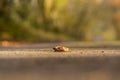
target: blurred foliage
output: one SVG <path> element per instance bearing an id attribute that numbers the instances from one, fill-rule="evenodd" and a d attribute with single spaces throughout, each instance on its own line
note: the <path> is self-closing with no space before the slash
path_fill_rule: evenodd
<path id="1" fill-rule="evenodd" d="M 120 38 L 119 32 L 120 30 L 120 22 L 119 24 L 120 18 L 120 12 L 119 8 L 120 8 L 117 4 L 119 3 L 120 5 L 120 2 L 114 2 L 117 0 L 0 0 L 0 40 L 4 40 L 23 41 L 69 41 L 76 40 L 95 41 L 102 41 L 119 40 Z"/>

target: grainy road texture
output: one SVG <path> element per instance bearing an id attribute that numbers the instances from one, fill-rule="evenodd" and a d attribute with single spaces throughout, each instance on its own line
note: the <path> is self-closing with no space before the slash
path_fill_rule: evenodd
<path id="1" fill-rule="evenodd" d="M 71 47 L 73 46 L 65 45 L 70 47 L 70 51 L 68 52 L 54 52 L 52 49 L 53 46 L 57 44 L 52 45 L 48 44 L 50 46 L 45 45 L 41 46 L 37 45 L 26 46 L 12 47 L 1 47 L 0 50 L 0 80 L 120 80 L 120 50 L 119 46 L 95 46 L 91 48 L 91 46 L 77 47 Z"/>
<path id="2" fill-rule="evenodd" d="M 108 48 L 110 49 L 98 48 L 70 48 L 70 51 L 66 52 L 53 52 L 55 51 L 51 48 L 46 48 L 42 49 L 4 49 L 0 50 L 0 58 L 63 58 L 74 57 L 72 58 L 76 57 L 74 58 L 79 57 L 113 57 L 118 56 L 116 57 L 120 56 L 120 50 L 118 49 L 114 49 Z"/>

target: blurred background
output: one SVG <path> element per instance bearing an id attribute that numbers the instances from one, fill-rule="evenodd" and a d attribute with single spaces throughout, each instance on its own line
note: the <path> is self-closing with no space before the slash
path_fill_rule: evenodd
<path id="1" fill-rule="evenodd" d="M 60 41 L 119 41 L 120 39 L 120 33 L 119 35 L 120 29 L 120 0 L 0 0 L 0 41 L 14 41 L 27 42 L 25 41 L 34 42 L 41 42 Z"/>

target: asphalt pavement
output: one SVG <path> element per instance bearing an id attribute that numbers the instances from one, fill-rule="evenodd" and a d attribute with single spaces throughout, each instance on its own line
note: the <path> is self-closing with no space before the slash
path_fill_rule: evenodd
<path id="1" fill-rule="evenodd" d="M 103 44 L 105 45 L 97 44 L 97 46 L 92 44 L 86 45 L 81 44 L 81 45 L 76 44 L 60 43 L 49 43 L 51 44 L 44 43 L 40 44 L 34 44 L 30 45 L 14 46 L 0 47 L 0 79 L 3 80 L 120 80 L 120 50 L 119 45 L 111 45 Z M 63 45 L 71 49 L 67 52 L 54 52 L 54 50 L 52 48 L 57 45 Z"/>

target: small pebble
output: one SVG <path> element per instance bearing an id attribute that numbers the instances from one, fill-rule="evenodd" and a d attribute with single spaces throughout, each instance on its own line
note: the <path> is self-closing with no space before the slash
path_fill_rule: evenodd
<path id="1" fill-rule="evenodd" d="M 69 48 L 62 46 L 57 46 L 52 49 L 56 52 L 68 52 L 69 50 Z"/>

